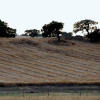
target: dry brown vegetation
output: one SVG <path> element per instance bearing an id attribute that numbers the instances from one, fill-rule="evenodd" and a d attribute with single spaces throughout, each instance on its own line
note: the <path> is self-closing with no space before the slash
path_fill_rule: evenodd
<path id="1" fill-rule="evenodd" d="M 100 100 L 100 96 L 32 96 L 18 97 L 13 97 L 8 96 L 4 97 L 0 97 L 0 100 Z"/>
<path id="2" fill-rule="evenodd" d="M 100 83 L 100 44 L 93 44 L 74 41 L 67 41 L 60 43 L 52 42 L 53 40 L 47 38 L 47 39 L 38 38 L 36 39 L 29 38 L 29 39 L 21 39 L 16 38 L 14 39 L 4 38 L 0 38 L 0 83 Z"/>

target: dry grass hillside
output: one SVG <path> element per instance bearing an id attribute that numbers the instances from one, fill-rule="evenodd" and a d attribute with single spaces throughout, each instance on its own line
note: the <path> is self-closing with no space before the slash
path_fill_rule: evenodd
<path id="1" fill-rule="evenodd" d="M 84 42 L 74 41 L 68 41 L 60 43 L 57 43 L 53 38 L 52 40 L 48 38 L 46 39 L 39 38 L 37 39 L 33 39 L 29 38 L 25 39 L 19 39 L 17 38 L 13 39 L 1 38 L 0 41 L 0 83 L 59 83 L 71 83 L 69 82 L 76 83 L 91 83 L 100 82 L 100 44 L 82 43 Z"/>
<path id="2" fill-rule="evenodd" d="M 14 97 L 7 96 L 3 97 L 0 97 L 0 100 L 100 100 L 100 96 L 32 96 L 18 97 Z"/>

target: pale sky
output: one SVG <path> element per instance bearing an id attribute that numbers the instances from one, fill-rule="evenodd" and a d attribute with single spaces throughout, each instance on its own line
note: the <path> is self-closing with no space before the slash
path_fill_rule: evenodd
<path id="1" fill-rule="evenodd" d="M 10 27 L 15 28 L 17 29 L 17 33 L 20 34 L 24 33 L 24 30 L 29 29 L 41 29 L 44 24 L 47 24 L 53 20 L 57 21 L 62 22 L 64 23 L 64 27 L 63 31 L 70 32 L 74 31 L 73 30 L 73 24 L 78 21 L 85 19 L 91 19 L 99 22 L 100 24 L 100 0 L 0 0 L 0 19 L 7 22 Z"/>

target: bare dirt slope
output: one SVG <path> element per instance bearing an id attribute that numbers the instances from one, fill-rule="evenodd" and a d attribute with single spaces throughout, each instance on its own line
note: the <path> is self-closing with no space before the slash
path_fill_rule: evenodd
<path id="1" fill-rule="evenodd" d="M 46 82 L 51 83 L 63 82 L 61 83 L 77 82 L 81 83 L 88 82 L 100 82 L 100 44 L 95 44 L 85 43 L 77 41 L 67 41 L 66 43 L 62 42 L 62 43 L 53 42 L 49 39 L 44 39 L 40 38 L 36 39 L 11 39 L 1 38 L 0 41 L 0 83 L 48 83 Z"/>

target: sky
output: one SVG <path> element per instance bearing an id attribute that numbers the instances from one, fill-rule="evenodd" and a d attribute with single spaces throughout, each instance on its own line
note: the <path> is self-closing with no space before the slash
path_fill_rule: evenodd
<path id="1" fill-rule="evenodd" d="M 74 31 L 73 30 L 73 24 L 78 21 L 85 19 L 89 19 L 94 20 L 100 23 L 100 11 L 99 13 L 100 7 L 100 0 L 0 0 L 0 19 L 6 22 L 7 22 L 10 27 L 15 28 L 17 29 L 17 33 L 19 34 L 23 34 L 26 29 L 38 29 L 40 30 L 44 24 L 48 24 L 50 22 L 54 20 L 55 21 L 62 22 L 64 23 L 64 27 L 63 31 L 70 32 Z"/>

